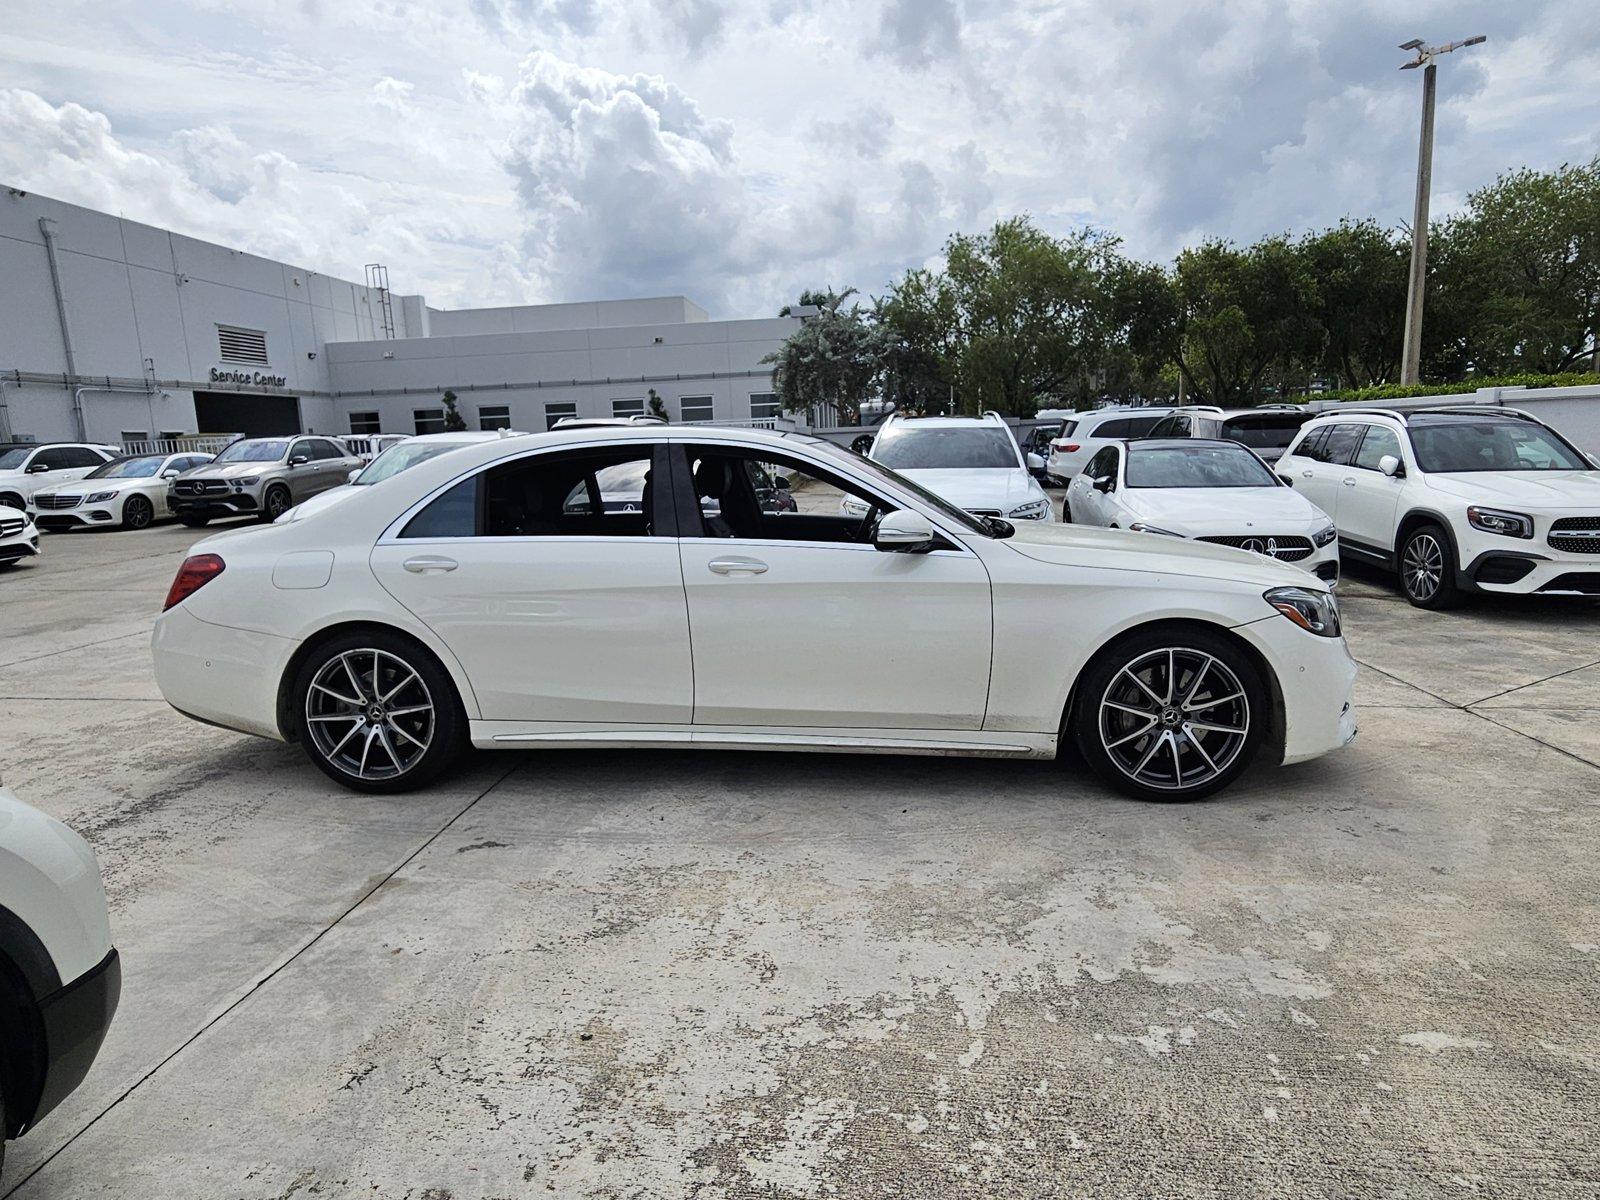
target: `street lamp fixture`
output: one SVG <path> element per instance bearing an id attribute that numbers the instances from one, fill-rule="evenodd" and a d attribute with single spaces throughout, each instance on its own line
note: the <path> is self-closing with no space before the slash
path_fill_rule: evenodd
<path id="1" fill-rule="evenodd" d="M 1486 36 L 1480 35 L 1438 46 L 1428 46 L 1419 38 L 1400 44 L 1400 49 L 1415 52 L 1415 57 L 1401 65 L 1402 70 L 1424 68 L 1421 128 L 1412 235 L 1412 246 L 1401 371 L 1401 384 L 1420 383 L 1420 348 L 1425 285 L 1437 64 L 1435 60 L 1441 55 L 1486 42 Z"/>

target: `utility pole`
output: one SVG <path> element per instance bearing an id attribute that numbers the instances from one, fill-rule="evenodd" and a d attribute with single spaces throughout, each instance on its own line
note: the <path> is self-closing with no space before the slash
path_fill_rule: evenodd
<path id="1" fill-rule="evenodd" d="M 1416 52 L 1416 58 L 1401 65 L 1402 70 L 1423 67 L 1423 94 L 1420 139 L 1412 231 L 1412 245 L 1400 381 L 1403 385 L 1420 383 L 1420 352 L 1426 278 L 1428 230 L 1437 70 L 1436 58 L 1457 49 L 1483 43 L 1487 38 L 1482 35 L 1436 47 L 1427 46 L 1418 38 L 1402 44 L 1399 48 Z"/>

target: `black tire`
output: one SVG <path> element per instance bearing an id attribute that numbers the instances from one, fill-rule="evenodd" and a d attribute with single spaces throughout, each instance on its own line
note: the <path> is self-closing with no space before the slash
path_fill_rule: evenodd
<path id="1" fill-rule="evenodd" d="M 1190 625 L 1170 625 L 1135 631 L 1102 650 L 1084 670 L 1078 681 L 1068 730 L 1085 760 L 1101 779 L 1121 792 L 1140 799 L 1172 802 L 1195 801 L 1228 785 L 1248 768 L 1264 737 L 1271 715 L 1268 688 L 1255 661 L 1226 635 Z M 1134 716 L 1132 707 L 1149 707 L 1148 717 Z M 1137 773 L 1128 766 L 1143 757 Z M 1137 686 L 1142 679 L 1154 694 Z M 1192 728 L 1204 718 L 1205 729 Z M 1166 686 L 1164 674 L 1176 677 Z"/>
<path id="2" fill-rule="evenodd" d="M 288 489 L 281 485 L 271 485 L 264 493 L 260 518 L 263 523 L 272 523 L 292 506 L 292 498 Z"/>
<path id="3" fill-rule="evenodd" d="M 342 634 L 316 647 L 298 667 L 291 691 L 293 728 L 310 761 L 327 775 L 351 790 L 372 793 L 399 793 L 425 786 L 452 765 L 467 746 L 467 720 L 452 679 L 430 651 L 410 638 L 388 630 L 375 629 Z M 320 674 L 360 706 L 340 701 L 321 687 L 312 692 Z M 357 764 L 355 743 L 364 739 L 373 758 L 363 756 Z M 410 710 L 423 703 L 432 706 L 425 720 Z M 416 684 L 403 679 L 407 670 L 416 677 Z"/>
<path id="4" fill-rule="evenodd" d="M 192 528 L 204 528 L 209 522 L 210 518 L 204 515 L 190 514 L 182 514 L 178 516 L 178 520 L 182 525 Z"/>
<path id="5" fill-rule="evenodd" d="M 1062 519 L 1062 523 L 1072 523 L 1073 521 L 1069 502 L 1063 498 Z"/>
<path id="6" fill-rule="evenodd" d="M 121 526 L 124 530 L 137 530 L 149 527 L 154 521 L 154 507 L 151 501 L 142 496 L 135 495 L 124 501 Z"/>
<path id="7" fill-rule="evenodd" d="M 1441 610 L 1455 607 L 1462 598 L 1456 584 L 1456 562 L 1450 538 L 1440 525 L 1430 522 L 1418 526 L 1409 532 L 1401 545 L 1397 559 L 1400 585 L 1407 600 L 1414 606 L 1429 610 Z"/>

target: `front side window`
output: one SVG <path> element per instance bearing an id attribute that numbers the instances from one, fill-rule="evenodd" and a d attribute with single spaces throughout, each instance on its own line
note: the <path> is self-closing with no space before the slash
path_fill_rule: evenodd
<path id="1" fill-rule="evenodd" d="M 1398 437 L 1394 431 L 1386 427 L 1376 426 L 1369 426 L 1353 461 L 1355 467 L 1376 471 L 1380 470 L 1380 461 L 1385 456 L 1391 456 L 1401 460 L 1401 450 Z"/>
<path id="2" fill-rule="evenodd" d="M 1471 414 L 1426 414 L 1411 418 L 1409 432 L 1418 467 L 1427 472 L 1590 470 L 1590 464 L 1567 442 L 1545 426 L 1523 419 Z"/>
<path id="3" fill-rule="evenodd" d="M 410 520 L 402 531 L 401 538 L 649 536 L 653 529 L 649 510 L 653 504 L 653 446 L 632 444 L 607 450 L 580 450 L 537 455 L 492 467 L 449 489 Z"/>
<path id="4" fill-rule="evenodd" d="M 707 446 L 688 448 L 690 474 L 698 503 L 704 536 L 717 538 L 871 544 L 874 518 L 894 506 L 862 488 L 803 461 L 733 447 Z"/>
<path id="5" fill-rule="evenodd" d="M 1347 465 L 1366 427 L 1359 424 L 1337 424 L 1330 427 L 1326 435 L 1318 442 L 1310 456 L 1316 461 L 1333 465 Z"/>
<path id="6" fill-rule="evenodd" d="M 1169 448 L 1137 444 L 1130 446 L 1125 478 L 1129 488 L 1206 488 L 1273 487 L 1278 482 L 1270 471 L 1250 451 L 1230 447 L 1197 445 L 1192 448 Z"/>
<path id="7" fill-rule="evenodd" d="M 43 463 L 48 470 L 75 469 L 85 467 L 97 467 L 107 461 L 104 457 L 84 447 L 61 446 L 48 448 L 40 452 L 34 463 Z"/>
<path id="8" fill-rule="evenodd" d="M 287 440 L 253 440 L 236 442 L 225 449 L 214 460 L 219 463 L 240 462 L 272 462 L 282 460 L 288 452 L 289 444 Z"/>
<path id="9" fill-rule="evenodd" d="M 870 457 L 889 468 L 898 471 L 940 469 L 1015 469 L 1020 465 L 1016 445 L 1009 431 L 996 427 L 953 427 L 891 425 L 877 437 Z"/>
<path id="10" fill-rule="evenodd" d="M 1114 447 L 1107 447 L 1096 454 L 1085 467 L 1083 474 L 1091 479 L 1114 478 L 1116 473 L 1118 450 Z"/>

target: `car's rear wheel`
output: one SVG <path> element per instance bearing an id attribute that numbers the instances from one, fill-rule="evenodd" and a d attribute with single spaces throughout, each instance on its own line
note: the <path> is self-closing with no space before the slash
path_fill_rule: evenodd
<path id="1" fill-rule="evenodd" d="M 288 489 L 280 485 L 275 485 L 268 488 L 263 498 L 261 520 L 267 524 L 274 521 L 291 507 L 292 499 Z"/>
<path id="2" fill-rule="evenodd" d="M 179 522 L 186 527 L 195 528 L 204 528 L 208 523 L 210 518 L 204 515 L 186 514 L 181 514 L 178 518 Z"/>
<path id="3" fill-rule="evenodd" d="M 1459 601 L 1459 591 L 1455 584 L 1455 562 L 1448 536 L 1440 526 L 1430 523 L 1413 529 L 1404 540 L 1399 556 L 1400 580 L 1403 593 L 1412 605 L 1426 609 L 1437 610 L 1452 607 Z"/>
<path id="4" fill-rule="evenodd" d="M 410 790 L 428 784 L 453 762 L 466 745 L 467 724 L 451 678 L 433 656 L 408 638 L 379 629 L 340 636 L 315 649 L 301 664 L 294 685 L 295 718 L 301 743 L 312 762 L 336 781 L 358 791 L 388 793 Z"/>
<path id="5" fill-rule="evenodd" d="M 1086 761 L 1109 785 L 1138 798 L 1168 801 L 1196 800 L 1225 786 L 1247 768 L 1260 742 L 1268 716 L 1267 689 L 1253 660 L 1225 637 L 1199 629 L 1177 627 L 1136 634 L 1117 642 L 1094 659 L 1080 679 L 1070 729 Z"/>
<path id="6" fill-rule="evenodd" d="M 124 503 L 121 524 L 124 529 L 135 530 L 147 528 L 154 521 L 154 507 L 150 500 L 142 496 L 130 496 Z"/>

